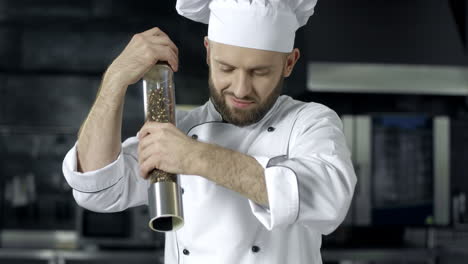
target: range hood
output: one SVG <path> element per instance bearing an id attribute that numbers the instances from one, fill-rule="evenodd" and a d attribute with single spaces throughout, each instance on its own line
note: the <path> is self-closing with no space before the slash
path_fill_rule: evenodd
<path id="1" fill-rule="evenodd" d="M 307 90 L 313 92 L 373 93 L 408 94 L 440 95 L 453 96 L 468 96 L 468 67 L 460 66 L 409 65 L 403 64 L 378 64 L 356 63 L 343 63 L 313 62 L 308 64 L 307 75 Z"/>

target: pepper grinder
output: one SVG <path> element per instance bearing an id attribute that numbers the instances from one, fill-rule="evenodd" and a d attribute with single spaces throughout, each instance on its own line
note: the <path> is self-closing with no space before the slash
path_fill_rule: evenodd
<path id="1" fill-rule="evenodd" d="M 150 186 L 148 190 L 148 203 L 150 215 L 149 226 L 151 230 L 159 232 L 165 232 L 174 231 L 182 227 L 184 223 L 181 193 L 178 181 L 177 175 L 166 172 L 158 169 L 153 169 L 149 174 Z M 143 86 L 145 119 L 146 121 L 169 122 L 176 125 L 175 114 L 175 102 L 174 83 L 173 78 L 174 74 L 171 68 L 165 63 L 160 62 L 154 65 L 143 77 Z"/>

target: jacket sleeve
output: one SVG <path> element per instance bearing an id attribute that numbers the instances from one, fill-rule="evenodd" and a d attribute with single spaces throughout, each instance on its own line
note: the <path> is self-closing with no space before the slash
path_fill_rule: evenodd
<path id="1" fill-rule="evenodd" d="M 138 134 L 134 137 L 130 137 L 122 143 L 121 151 L 117 159 L 103 168 L 97 170 L 84 173 L 77 172 L 77 144 L 66 154 L 62 166 L 63 173 L 66 180 L 73 190 L 73 195 L 78 205 L 90 210 L 98 212 L 115 212 L 124 210 L 131 207 L 147 204 L 147 192 L 150 182 L 139 176 L 138 151 Z M 178 124 L 188 113 L 188 111 L 176 109 L 176 119 Z"/>
<path id="2" fill-rule="evenodd" d="M 116 160 L 103 168 L 93 171 L 82 173 L 77 171 L 77 144 L 67 153 L 63 161 L 62 170 L 66 180 L 73 190 L 73 195 L 77 203 L 86 209 L 98 212 L 113 212 L 125 210 L 125 209 L 147 203 L 147 189 L 149 185 L 148 181 L 139 176 L 139 169 L 137 155 L 138 141 L 137 137 L 132 137 L 124 141 L 122 145 L 121 152 Z"/>
<path id="3" fill-rule="evenodd" d="M 265 207 L 249 201 L 253 213 L 262 224 L 269 230 L 278 227 L 294 224 L 301 224 L 318 232 L 325 235 L 333 232 L 345 218 L 353 195 L 356 182 L 356 178 L 349 151 L 346 145 L 345 138 L 343 134 L 341 121 L 334 111 L 322 106 L 323 108 L 306 109 L 300 113 L 293 127 L 289 141 L 288 154 L 283 156 L 275 157 L 253 156 L 263 166 L 269 201 L 269 205 Z"/>

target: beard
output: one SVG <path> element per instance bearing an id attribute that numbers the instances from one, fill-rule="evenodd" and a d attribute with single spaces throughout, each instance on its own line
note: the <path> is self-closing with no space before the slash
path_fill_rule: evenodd
<path id="1" fill-rule="evenodd" d="M 222 116 L 223 120 L 236 126 L 243 127 L 256 123 L 264 117 L 273 106 L 280 95 L 283 87 L 284 77 L 281 76 L 271 93 L 261 103 L 261 100 L 257 94 L 253 94 L 253 96 L 249 96 L 242 98 L 237 98 L 232 92 L 226 91 L 228 88 L 222 89 L 218 94 L 218 90 L 215 87 L 211 77 L 211 71 L 209 74 L 209 87 L 210 97 L 216 109 Z M 250 101 L 254 103 L 255 107 L 250 109 L 246 109 L 230 108 L 226 102 L 226 98 L 228 95 L 232 96 L 236 99 L 241 100 Z"/>

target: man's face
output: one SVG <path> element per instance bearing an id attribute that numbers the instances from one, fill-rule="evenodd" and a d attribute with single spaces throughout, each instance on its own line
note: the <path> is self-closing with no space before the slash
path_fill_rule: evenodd
<path id="1" fill-rule="evenodd" d="M 209 80 L 210 96 L 216 108 L 226 121 L 237 126 L 246 126 L 260 121 L 275 103 L 281 92 L 285 73 L 285 67 L 287 59 L 287 54 L 283 53 L 253 49 L 227 45 L 210 41 L 207 60 L 209 65 Z"/>

